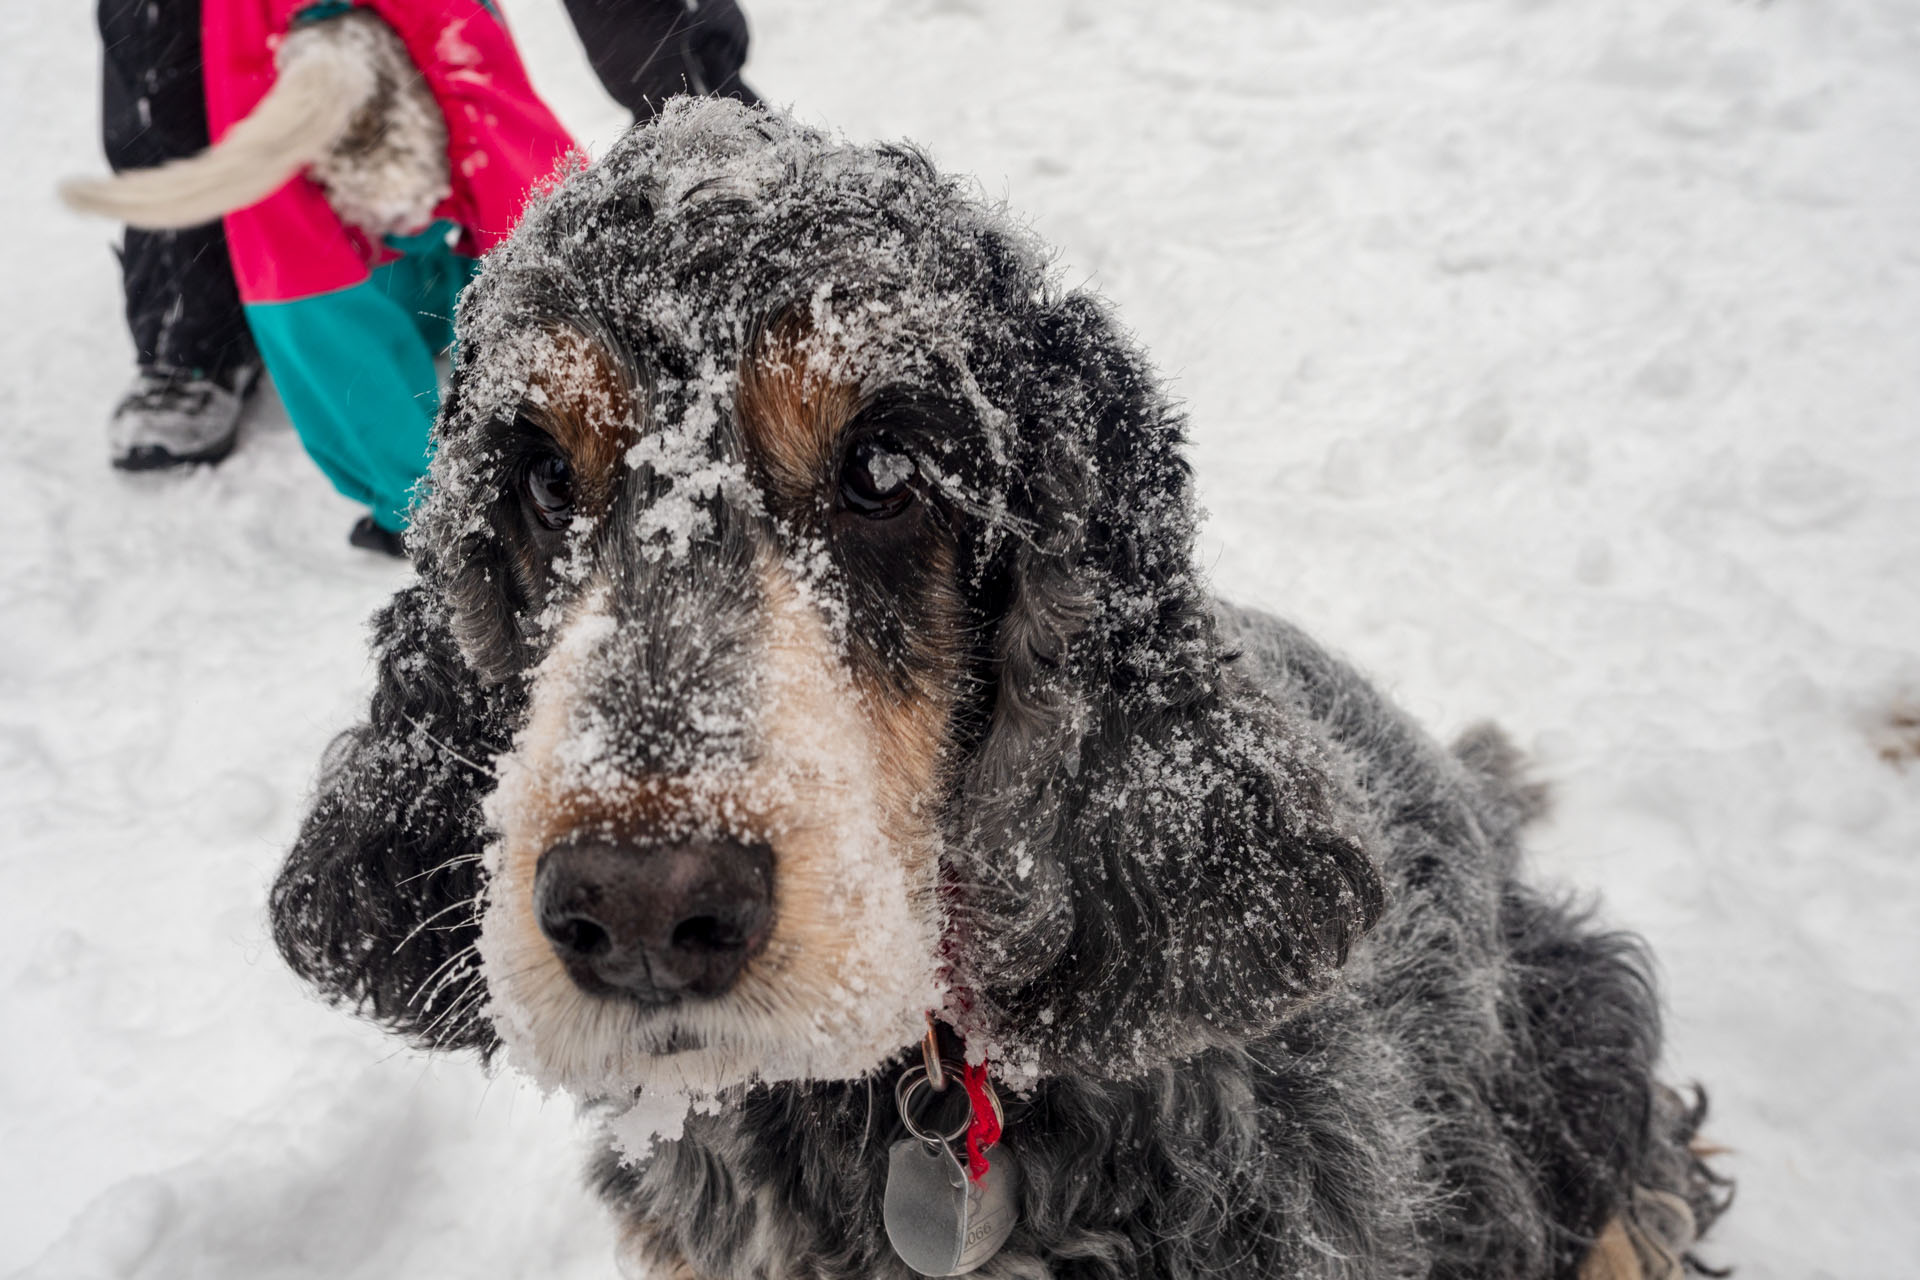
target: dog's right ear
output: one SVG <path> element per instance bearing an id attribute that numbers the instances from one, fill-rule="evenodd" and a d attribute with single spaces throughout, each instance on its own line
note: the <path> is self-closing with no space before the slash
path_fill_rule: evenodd
<path id="1" fill-rule="evenodd" d="M 995 703 L 962 789 L 949 855 L 954 879 L 959 1023 L 971 1019 L 1007 1060 L 1090 1062 L 1118 1076 L 1270 1032 L 1301 1006 L 1327 993 L 1352 944 L 1377 920 L 1384 891 L 1352 798 L 1292 714 L 1238 671 L 1192 551 L 1197 521 L 1179 414 L 1160 392 L 1148 362 L 1095 299 L 1066 297 L 1035 329 L 1031 380 L 999 391 L 1021 420 L 1005 508 L 1020 524 L 1008 547 L 989 675 Z"/>
<path id="2" fill-rule="evenodd" d="M 515 683 L 485 684 L 465 659 L 450 632 L 445 608 L 425 585 L 403 590 L 374 620 L 379 677 L 367 721 L 336 740 L 324 761 L 317 797 L 271 893 L 274 938 L 288 965 L 327 995 L 425 1047 L 491 1049 L 495 1036 L 482 1010 L 485 994 L 474 945 L 477 940 L 485 828 L 479 806 L 492 784 L 492 762 L 508 743 Z"/>

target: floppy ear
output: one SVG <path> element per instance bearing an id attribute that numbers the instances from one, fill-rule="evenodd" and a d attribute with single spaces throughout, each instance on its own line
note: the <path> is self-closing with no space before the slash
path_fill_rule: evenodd
<path id="1" fill-rule="evenodd" d="M 513 499 L 500 487 L 498 473 L 480 440 L 487 407 L 475 404 L 467 389 L 477 365 L 473 341 L 464 341 L 456 347 L 454 370 L 442 397 L 434 428 L 435 451 L 424 501 L 416 509 L 406 538 L 423 583 L 433 583 L 448 606 L 443 629 L 473 673 L 489 686 L 510 681 L 527 665 L 523 623 L 536 588 L 528 567 L 508 551 L 509 531 L 514 525 Z M 464 289 L 458 306 L 457 328 L 463 338 L 483 325 L 479 299 L 489 291 L 484 277 Z"/>
<path id="2" fill-rule="evenodd" d="M 336 739 L 323 763 L 317 798 L 271 893 L 271 911 L 276 944 L 289 965 L 331 999 L 349 1005 L 424 1047 L 491 1049 L 494 1035 L 481 1010 L 484 993 L 476 951 L 484 829 L 479 805 L 491 786 L 491 763 L 509 741 L 509 686 L 484 686 L 455 645 L 442 608 L 422 584 L 401 591 L 374 619 L 379 674 L 368 721 Z"/>
<path id="3" fill-rule="evenodd" d="M 996 642 L 994 711 L 959 798 L 957 976 L 977 1002 L 977 1029 L 1006 1056 L 1050 1061 L 1065 1057 L 1121 1075 L 1270 1028 L 1321 991 L 1380 911 L 1383 887 L 1317 747 L 1223 653 L 1208 593 L 1192 562 L 1195 516 L 1178 415 L 1161 397 L 1145 362 L 1092 299 L 1072 295 L 1041 323 L 1037 383 L 1014 395 L 1031 452 L 1011 469 L 1008 506 L 1033 531 L 1011 551 Z"/>

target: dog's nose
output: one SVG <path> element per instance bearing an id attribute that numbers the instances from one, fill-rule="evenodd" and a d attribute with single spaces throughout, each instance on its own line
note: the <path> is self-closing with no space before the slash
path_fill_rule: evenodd
<path id="1" fill-rule="evenodd" d="M 621 992 L 651 1004 L 667 1003 L 685 996 L 714 996 L 724 992 L 765 942 L 772 913 L 772 853 L 766 845 L 719 840 L 660 845 L 634 843 L 614 837 L 571 837 L 543 853 L 536 872 L 535 899 L 538 923 L 572 976 L 584 989 Z"/>

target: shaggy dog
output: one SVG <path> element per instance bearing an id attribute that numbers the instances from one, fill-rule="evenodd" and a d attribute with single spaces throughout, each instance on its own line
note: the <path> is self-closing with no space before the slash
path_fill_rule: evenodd
<path id="1" fill-rule="evenodd" d="M 1197 568 L 1183 424 L 1142 355 L 1095 297 L 1059 289 L 1031 237 L 908 148 L 858 148 L 733 103 L 682 101 L 539 202 L 462 301 L 458 360 L 417 540 L 420 576 L 376 621 L 380 676 L 368 722 L 339 739 L 272 902 L 280 950 L 317 987 L 421 1045 L 494 1053 L 618 1117 L 594 1170 L 631 1262 L 660 1277 L 906 1277 L 881 1225 L 889 1148 L 904 1132 L 893 1088 L 935 1014 L 944 1053 L 983 1062 L 1006 1097 L 999 1160 L 1018 1162 L 1017 1226 L 978 1274 L 996 1277 L 1670 1277 L 1725 1198 L 1689 1145 L 1701 1115 L 1656 1081 L 1661 1029 L 1645 954 L 1520 881 L 1518 832 L 1540 803 L 1492 730 L 1443 751 L 1351 670 L 1283 621 L 1214 600 Z"/>

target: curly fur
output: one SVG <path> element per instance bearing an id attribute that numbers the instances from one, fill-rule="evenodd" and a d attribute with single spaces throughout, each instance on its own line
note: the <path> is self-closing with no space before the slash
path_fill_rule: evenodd
<path id="1" fill-rule="evenodd" d="M 1647 1275 L 1668 1274 L 1725 1200 L 1688 1145 L 1703 1116 L 1657 1083 L 1658 1005 L 1642 946 L 1518 880 L 1521 829 L 1545 804 L 1495 730 L 1476 730 L 1448 753 L 1347 667 L 1283 621 L 1214 601 L 1196 569 L 1182 423 L 1140 353 L 1095 298 L 1058 290 L 1030 238 L 907 148 L 859 149 L 732 103 L 681 103 L 541 201 L 462 303 L 459 366 L 441 421 L 433 493 L 417 524 L 421 577 L 377 621 L 380 676 L 371 717 L 329 755 L 316 805 L 274 890 L 275 933 L 290 964 L 324 991 L 422 1045 L 493 1049 L 475 951 L 493 770 L 526 721 L 529 680 L 585 582 L 641 595 L 624 625 L 665 618 L 648 661 L 698 685 L 673 647 L 720 616 L 709 582 L 726 579 L 726 628 L 754 607 L 733 569 L 776 527 L 722 490 L 707 498 L 708 537 L 676 562 L 634 529 L 673 486 L 642 474 L 570 550 L 583 573 L 556 573 L 525 532 L 495 432 L 529 382 L 527 334 L 563 322 L 617 356 L 652 423 L 713 420 L 706 446 L 721 461 L 741 451 L 728 377 L 780 316 L 862 317 L 862 368 L 960 407 L 933 445 L 964 608 L 938 794 L 947 1018 L 1027 1086 L 1007 1102 L 1007 1141 L 1022 1165 L 1019 1227 L 983 1277 L 1576 1277 L 1603 1232 L 1625 1230 Z M 852 1078 L 741 1084 L 636 1165 L 605 1149 L 594 1169 L 632 1259 L 711 1277 L 904 1277 L 879 1224 L 885 1151 L 901 1133 L 888 1087 L 899 1056 Z M 846 598 L 848 664 L 900 662 L 866 630 L 856 583 Z M 689 733 L 667 705 L 650 731 Z"/>

